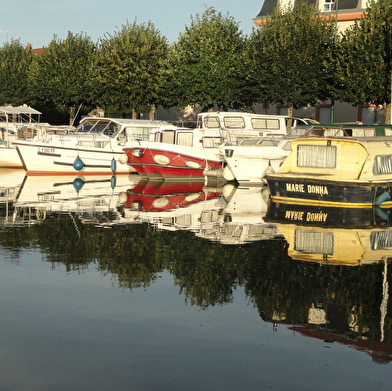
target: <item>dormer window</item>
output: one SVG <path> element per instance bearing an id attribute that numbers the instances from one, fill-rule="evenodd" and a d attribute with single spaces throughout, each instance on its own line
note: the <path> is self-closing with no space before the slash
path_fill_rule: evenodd
<path id="1" fill-rule="evenodd" d="M 335 0 L 324 0 L 324 6 L 323 11 L 326 12 L 330 12 L 334 10 L 335 8 Z"/>

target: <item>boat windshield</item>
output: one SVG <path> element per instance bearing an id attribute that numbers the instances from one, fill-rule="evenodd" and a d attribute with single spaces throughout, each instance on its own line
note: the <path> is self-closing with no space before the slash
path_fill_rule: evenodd
<path id="1" fill-rule="evenodd" d="M 109 120 L 99 120 L 93 119 L 95 120 L 87 120 L 80 124 L 78 128 L 76 129 L 75 133 L 84 134 L 105 135 L 113 138 L 118 134 L 121 128 L 119 125 Z"/>

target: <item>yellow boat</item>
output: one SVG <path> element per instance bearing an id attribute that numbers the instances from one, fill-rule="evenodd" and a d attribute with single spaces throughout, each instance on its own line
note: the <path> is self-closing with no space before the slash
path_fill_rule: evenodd
<path id="1" fill-rule="evenodd" d="M 377 206 L 392 207 L 391 191 L 392 177 L 392 137 L 357 138 L 319 137 L 296 138 L 292 143 L 292 151 L 277 172 L 265 176 L 269 189 L 271 199 L 275 202 L 308 205 L 318 205 L 351 208 L 365 208 Z"/>

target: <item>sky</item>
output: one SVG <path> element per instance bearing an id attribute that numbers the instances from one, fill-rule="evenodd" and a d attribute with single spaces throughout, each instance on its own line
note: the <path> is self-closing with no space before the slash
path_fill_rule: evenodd
<path id="1" fill-rule="evenodd" d="M 222 14 L 232 16 L 245 35 L 249 35 L 254 27 L 252 19 L 256 17 L 260 11 L 264 0 L 194 0 L 189 2 L 180 0 L 35 0 L 16 0 L 7 2 L 3 1 L 0 17 L 0 46 L 12 39 L 19 40 L 21 44 L 31 43 L 33 48 L 47 47 L 55 35 L 58 39 L 65 39 L 68 33 L 84 33 L 95 42 L 107 34 L 113 34 L 125 24 L 135 22 L 141 24 L 151 21 L 155 27 L 168 39 L 169 43 L 177 41 L 179 35 L 191 22 L 191 16 L 201 15 L 207 7 L 212 7 Z"/>

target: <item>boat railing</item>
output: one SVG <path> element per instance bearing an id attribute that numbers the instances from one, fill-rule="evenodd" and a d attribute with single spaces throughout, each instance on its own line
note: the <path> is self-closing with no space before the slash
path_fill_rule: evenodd
<path id="1" fill-rule="evenodd" d="M 304 136 L 333 137 L 346 137 L 361 138 L 384 137 L 392 137 L 392 125 L 389 124 L 383 125 L 374 124 L 376 125 L 350 124 L 313 124 L 309 126 L 297 126 L 295 130 L 299 133 L 302 132 Z"/>

